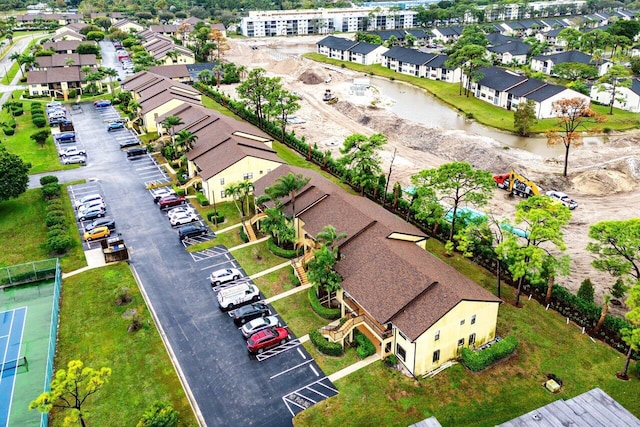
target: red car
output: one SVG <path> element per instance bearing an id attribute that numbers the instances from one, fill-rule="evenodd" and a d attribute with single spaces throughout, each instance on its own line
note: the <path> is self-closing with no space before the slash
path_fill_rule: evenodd
<path id="1" fill-rule="evenodd" d="M 247 341 L 248 351 L 253 354 L 258 353 L 262 353 L 266 350 L 289 341 L 289 333 L 287 329 L 283 327 L 275 327 L 262 330 L 252 335 Z"/>
<path id="2" fill-rule="evenodd" d="M 158 203 L 160 209 L 176 206 L 186 203 L 186 198 L 183 196 L 170 195 L 160 199 Z"/>

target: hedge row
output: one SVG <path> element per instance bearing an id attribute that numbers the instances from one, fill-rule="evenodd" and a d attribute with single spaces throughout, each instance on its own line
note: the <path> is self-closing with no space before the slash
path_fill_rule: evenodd
<path id="1" fill-rule="evenodd" d="M 73 245 L 73 241 L 67 232 L 67 222 L 62 203 L 59 198 L 61 193 L 61 189 L 58 183 L 58 178 L 54 176 L 43 176 L 40 180 L 42 187 L 41 191 L 46 201 L 46 207 L 47 213 L 45 217 L 45 223 L 49 230 L 47 234 L 47 239 L 44 246 L 51 252 L 57 254 L 61 254 L 65 252 Z"/>
<path id="2" fill-rule="evenodd" d="M 209 202 L 207 198 L 204 194 L 200 193 L 197 193 L 196 197 L 201 206 L 208 206 L 209 204 Z"/>
<path id="3" fill-rule="evenodd" d="M 267 242 L 267 248 L 275 255 L 283 258 L 290 259 L 294 258 L 298 256 L 298 251 L 294 249 L 292 250 L 284 249 L 279 247 L 275 241 L 275 240 L 272 236 Z"/>
<path id="4" fill-rule="evenodd" d="M 344 352 L 343 346 L 339 343 L 330 342 L 317 330 L 313 330 L 309 335 L 310 340 L 319 351 L 324 354 L 331 356 L 341 356 Z"/>
<path id="5" fill-rule="evenodd" d="M 210 212 L 208 213 L 207 214 L 207 219 L 211 222 L 219 224 L 224 222 L 225 220 L 225 216 L 217 212 Z"/>
<path id="6" fill-rule="evenodd" d="M 339 318 L 341 314 L 341 311 L 338 307 L 337 309 L 324 307 L 319 300 L 316 294 L 317 290 L 317 284 L 308 289 L 308 298 L 312 308 L 316 314 L 325 319 L 333 320 Z"/>
<path id="7" fill-rule="evenodd" d="M 368 337 L 356 329 L 354 332 L 355 341 L 357 342 L 358 346 L 356 349 L 356 352 L 361 359 L 365 359 L 367 357 L 376 353 L 376 349 L 374 345 Z"/>
<path id="8" fill-rule="evenodd" d="M 518 340 L 513 336 L 509 336 L 504 339 L 483 350 L 478 351 L 474 351 L 467 348 L 463 348 L 461 354 L 463 363 L 466 367 L 475 372 L 478 372 L 486 368 L 496 362 L 508 356 L 514 352 L 518 344 Z"/>

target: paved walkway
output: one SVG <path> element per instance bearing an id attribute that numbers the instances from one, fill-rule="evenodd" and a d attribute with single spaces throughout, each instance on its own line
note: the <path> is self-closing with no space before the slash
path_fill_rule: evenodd
<path id="1" fill-rule="evenodd" d="M 266 241 L 271 237 L 267 236 L 260 239 L 235 246 L 231 248 L 229 248 L 229 252 L 232 252 L 249 246 Z"/>
<path id="2" fill-rule="evenodd" d="M 104 255 L 101 248 L 98 248 L 84 251 L 85 257 L 87 261 L 87 266 L 73 271 L 68 273 L 63 273 L 62 278 L 64 279 L 86 271 L 106 265 Z"/>
<path id="3" fill-rule="evenodd" d="M 263 302 L 267 303 L 271 303 L 280 299 L 285 298 L 296 293 L 303 291 L 311 287 L 313 285 L 311 284 L 308 284 L 304 285 L 298 286 L 267 299 Z"/>
<path id="4" fill-rule="evenodd" d="M 371 356 L 370 356 L 363 360 L 357 362 L 335 373 L 328 376 L 328 377 L 332 383 L 354 372 L 375 362 L 381 359 L 377 353 Z"/>
<path id="5" fill-rule="evenodd" d="M 289 261 L 282 263 L 270 268 L 263 270 L 248 277 L 251 279 L 255 279 L 263 276 L 270 273 L 286 267 L 291 265 L 291 264 L 292 263 Z"/>

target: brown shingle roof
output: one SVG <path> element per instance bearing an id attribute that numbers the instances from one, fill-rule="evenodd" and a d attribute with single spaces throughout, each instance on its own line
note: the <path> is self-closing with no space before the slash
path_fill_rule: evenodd
<path id="1" fill-rule="evenodd" d="M 335 270 L 343 277 L 342 287 L 381 324 L 392 322 L 412 340 L 416 339 L 440 318 L 463 300 L 500 302 L 500 300 L 484 289 L 412 242 L 393 239 L 389 235 L 397 233 L 413 236 L 418 239 L 427 237 L 421 231 L 368 199 L 350 194 L 313 171 L 286 165 L 279 168 L 254 183 L 256 196 L 264 194 L 265 188 L 273 184 L 277 178 L 290 172 L 310 177 L 310 181 L 295 200 L 299 218 L 305 222 L 305 232 L 315 236 L 326 225 L 333 225 L 338 232 L 347 232 L 347 239 L 338 243 L 342 257 Z M 291 213 L 290 200 L 284 200 L 286 210 Z"/>
<path id="2" fill-rule="evenodd" d="M 75 51 L 81 42 L 80 40 L 63 40 L 55 42 L 48 42 L 43 44 L 43 50 L 52 50 L 56 52 L 63 51 L 69 51 L 67 50 Z"/>
<path id="3" fill-rule="evenodd" d="M 149 67 L 148 71 L 161 76 L 172 79 L 175 78 L 189 78 L 190 76 L 189 72 L 185 64 L 171 64 L 173 65 L 153 66 Z"/>
<path id="4" fill-rule="evenodd" d="M 71 37 L 83 41 L 87 40 L 85 36 L 77 32 L 68 29 L 57 34 L 52 37 L 53 42 L 57 42 L 65 41 L 67 40 L 63 40 L 67 37 Z"/>
<path id="5" fill-rule="evenodd" d="M 177 32 L 178 28 L 178 25 L 170 24 L 165 24 L 163 25 L 150 25 L 150 30 L 157 33 L 173 33 Z"/>
<path id="6" fill-rule="evenodd" d="M 62 82 L 78 82 L 82 81 L 82 74 L 79 67 L 58 67 L 49 69 L 45 71 L 32 71 L 27 74 L 27 84 L 57 83 Z"/>
<path id="7" fill-rule="evenodd" d="M 62 54 L 55 54 L 51 56 L 43 56 L 37 57 L 37 62 L 40 68 L 68 67 L 67 61 L 69 60 L 74 61 L 70 64 L 73 66 L 93 66 L 97 64 L 96 54 L 60 53 Z"/>

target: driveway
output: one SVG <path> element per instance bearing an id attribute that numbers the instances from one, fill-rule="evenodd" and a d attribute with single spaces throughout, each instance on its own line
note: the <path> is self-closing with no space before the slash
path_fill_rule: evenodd
<path id="1" fill-rule="evenodd" d="M 111 68 L 115 69 L 118 73 L 118 78 L 123 81 L 126 77 L 126 76 L 121 63 L 117 59 L 115 53 L 115 49 L 112 42 L 107 40 L 104 40 L 99 42 L 100 47 L 102 55 L 102 66 L 106 68 Z M 108 78 L 104 80 L 107 84 L 109 80 Z"/>
<path id="2" fill-rule="evenodd" d="M 211 270 L 239 265 L 223 246 L 194 257 L 186 251 L 177 234 L 144 185 L 154 167 L 148 158 L 129 159 L 119 148 L 116 132 L 108 134 L 103 121 L 104 111 L 99 112 L 90 103 L 71 114 L 74 125 L 81 137 L 89 154 L 87 167 L 55 174 L 62 180 L 85 178 L 99 183 L 108 207 L 108 214 L 117 221 L 117 232 L 122 234 L 129 249 L 132 267 L 137 274 L 168 343 L 192 394 L 201 419 L 208 426 L 252 425 L 269 426 L 289 426 L 293 415 L 314 403 L 338 392 L 305 350 L 295 340 L 284 352 L 277 351 L 260 360 L 248 355 L 244 339 L 228 315 L 219 310 L 215 296 L 207 278 Z"/>

